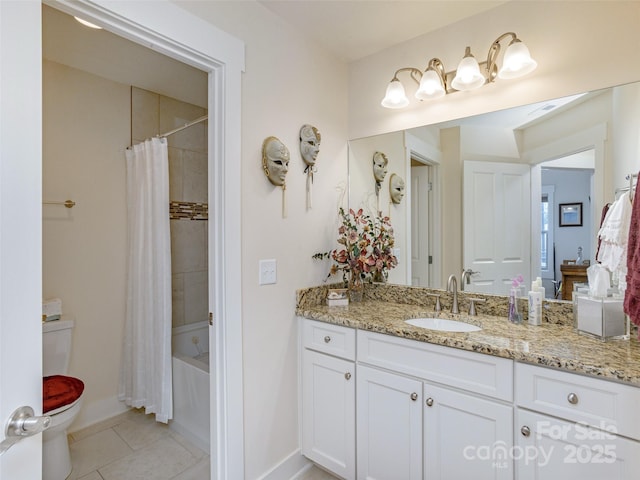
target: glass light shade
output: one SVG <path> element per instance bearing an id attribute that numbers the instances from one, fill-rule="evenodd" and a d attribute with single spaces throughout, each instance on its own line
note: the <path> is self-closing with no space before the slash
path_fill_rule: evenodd
<path id="1" fill-rule="evenodd" d="M 481 73 L 478 63 L 472 55 L 464 57 L 459 64 L 456 73 L 456 75 L 451 84 L 452 87 L 457 90 L 472 90 L 481 87 L 485 82 L 485 78 Z"/>
<path id="2" fill-rule="evenodd" d="M 437 72 L 432 69 L 427 69 L 422 76 L 419 87 L 415 94 L 415 97 L 420 100 L 436 99 L 445 95 L 445 90 L 441 79 Z"/>
<path id="3" fill-rule="evenodd" d="M 506 49 L 504 56 L 503 65 L 498 74 L 498 78 L 509 79 L 516 78 L 527 74 L 534 70 L 537 66 L 537 62 L 531 58 L 529 51 L 525 44 L 520 41 L 515 41 Z"/>
<path id="4" fill-rule="evenodd" d="M 405 107 L 409 105 L 409 101 L 406 96 L 404 88 L 401 82 L 397 79 L 393 79 L 389 84 L 386 90 L 385 96 L 381 103 L 382 106 L 386 108 L 401 108 Z"/>

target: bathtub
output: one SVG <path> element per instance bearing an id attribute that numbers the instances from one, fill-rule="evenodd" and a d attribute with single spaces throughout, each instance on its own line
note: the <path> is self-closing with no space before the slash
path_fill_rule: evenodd
<path id="1" fill-rule="evenodd" d="M 208 321 L 173 328 L 172 333 L 173 412 L 173 418 L 169 423 L 170 428 L 177 432 L 203 450 L 208 453 L 210 446 L 210 421 L 209 344 Z"/>

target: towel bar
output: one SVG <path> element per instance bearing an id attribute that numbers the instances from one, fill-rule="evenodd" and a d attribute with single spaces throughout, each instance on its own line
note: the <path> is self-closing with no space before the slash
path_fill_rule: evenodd
<path id="1" fill-rule="evenodd" d="M 75 206 L 77 204 L 73 201 L 71 200 L 67 200 L 63 202 L 61 201 L 43 201 L 43 204 L 52 205 L 63 205 L 67 208 L 71 208 Z"/>

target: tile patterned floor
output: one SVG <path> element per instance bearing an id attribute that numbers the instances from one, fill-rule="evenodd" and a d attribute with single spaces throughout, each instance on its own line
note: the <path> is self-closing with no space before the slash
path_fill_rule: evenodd
<path id="1" fill-rule="evenodd" d="M 73 470 L 68 480 L 208 480 L 210 469 L 209 455 L 163 424 L 155 422 L 153 415 L 145 415 L 142 410 L 131 410 L 123 414 L 69 435 L 70 450 Z M 314 466 L 299 476 L 297 480 L 338 480 L 334 476 Z"/>
<path id="2" fill-rule="evenodd" d="M 68 480 L 209 480 L 210 462 L 208 452 L 204 452 L 165 425 L 155 422 L 153 415 L 146 415 L 140 410 L 131 410 L 123 414 L 69 435 L 70 450 L 73 470 Z"/>
<path id="3" fill-rule="evenodd" d="M 315 466 L 314 466 L 306 472 L 299 480 L 339 480 L 339 477 L 336 477 L 321 469 Z"/>

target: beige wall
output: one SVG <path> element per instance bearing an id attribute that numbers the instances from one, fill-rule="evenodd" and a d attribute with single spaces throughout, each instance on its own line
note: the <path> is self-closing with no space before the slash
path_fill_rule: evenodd
<path id="1" fill-rule="evenodd" d="M 103 79 L 50 61 L 43 61 L 43 199 L 48 200 L 72 200 L 78 203 L 72 209 L 49 205 L 43 206 L 43 298 L 60 297 L 63 303 L 63 312 L 74 317 L 76 321 L 69 374 L 82 379 L 86 386 L 84 407 L 72 428 L 77 428 L 111 416 L 125 409 L 117 399 L 125 299 L 126 197 L 124 152 L 130 141 L 130 87 Z"/>
<path id="2" fill-rule="evenodd" d="M 299 450 L 297 326 L 295 315 L 295 292 L 298 288 L 321 284 L 330 265 L 310 259 L 313 253 L 327 250 L 335 245 L 338 197 L 337 187 L 347 185 L 347 67 L 307 40 L 291 26 L 256 2 L 176 2 L 246 43 L 246 71 L 243 75 L 242 94 L 242 232 L 242 293 L 244 366 L 245 479 L 260 478 Z M 291 154 L 286 190 L 288 218 L 281 217 L 281 190 L 272 186 L 261 171 L 261 147 L 263 139 L 271 135 L 278 136 L 289 149 Z M 304 165 L 299 152 L 299 128 L 306 123 L 316 126 L 321 132 L 322 140 L 313 187 L 313 209 L 306 210 Z M 270 258 L 277 259 L 277 285 L 258 286 L 258 261 Z"/>
<path id="3" fill-rule="evenodd" d="M 512 1 L 484 13 L 349 64 L 349 137 L 356 138 L 449 120 L 630 82 L 640 80 L 640 62 L 635 61 L 640 43 L 640 2 L 534 1 Z M 502 32 L 514 32 L 526 43 L 539 67 L 531 74 L 516 80 L 498 80 L 493 84 L 472 92 L 459 92 L 429 103 L 413 101 L 410 107 L 396 112 L 379 106 L 388 82 L 396 69 L 407 66 L 424 69 L 430 57 L 440 57 L 448 71 L 455 69 L 468 44 L 478 60 L 485 57 L 490 45 Z M 410 81 L 402 77 L 409 95 L 414 95 L 409 89 Z"/>

